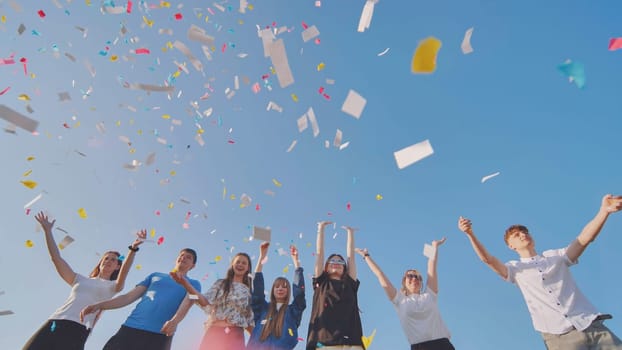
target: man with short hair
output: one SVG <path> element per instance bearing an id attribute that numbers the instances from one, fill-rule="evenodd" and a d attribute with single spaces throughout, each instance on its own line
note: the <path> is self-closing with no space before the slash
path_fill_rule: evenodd
<path id="1" fill-rule="evenodd" d="M 104 310 L 121 308 L 132 303 L 140 298 L 139 302 L 116 334 L 108 340 L 102 350 L 133 350 L 138 349 L 161 350 L 167 350 L 171 348 L 173 333 L 165 334 L 161 331 L 166 323 L 174 324 L 171 328 L 175 329 L 178 322 L 184 318 L 188 311 L 189 307 L 179 307 L 186 296 L 186 290 L 172 279 L 168 273 L 155 272 L 149 275 L 133 289 L 127 293 L 105 301 L 85 307 L 81 313 L 81 317 L 87 314 Z M 184 276 L 196 265 L 197 255 L 193 249 L 186 248 L 181 250 L 176 260 L 174 271 Z M 188 279 L 195 289 L 200 291 L 201 287 L 200 282 L 192 279 Z"/>
<path id="2" fill-rule="evenodd" d="M 506 231 L 504 238 L 507 245 L 519 255 L 520 259 L 503 263 L 495 257 L 489 254 L 473 233 L 471 221 L 463 217 L 459 218 L 459 228 L 467 235 L 474 250 L 481 260 L 505 280 L 517 285 L 524 297 L 531 316 L 534 328 L 541 333 L 548 350 L 555 350 L 622 349 L 622 341 L 602 323 L 608 318 L 612 315 L 600 314 L 579 289 L 574 280 L 569 268 L 576 263 L 586 248 L 599 234 L 609 215 L 622 209 L 622 196 L 604 195 L 598 213 L 583 229 L 577 238 L 565 248 L 545 251 L 541 254 L 537 253 L 534 240 L 524 225 L 511 225 Z"/>

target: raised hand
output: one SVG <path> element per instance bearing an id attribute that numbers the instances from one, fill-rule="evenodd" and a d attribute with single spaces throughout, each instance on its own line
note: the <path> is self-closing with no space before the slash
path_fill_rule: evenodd
<path id="1" fill-rule="evenodd" d="M 147 235 L 147 231 L 146 229 L 142 229 L 136 233 L 137 236 L 135 240 L 131 245 L 134 249 L 136 248 L 143 243 L 146 239 Z"/>
<path id="2" fill-rule="evenodd" d="M 446 237 L 441 238 L 443 239 L 438 240 L 434 240 L 431 242 L 433 247 L 436 248 L 437 248 L 441 245 L 446 241 Z"/>
<path id="3" fill-rule="evenodd" d="M 470 220 L 461 216 L 459 218 L 458 225 L 459 229 L 463 232 L 468 234 L 472 234 L 472 224 Z"/>
<path id="4" fill-rule="evenodd" d="M 355 252 L 362 256 L 363 257 L 365 257 L 368 253 L 369 255 L 368 249 L 366 248 L 362 249 L 358 248 L 355 248 Z"/>
<path id="5" fill-rule="evenodd" d="M 332 221 L 321 221 L 319 222 L 318 223 L 318 230 L 322 230 L 327 226 L 333 223 Z"/>
<path id="6" fill-rule="evenodd" d="M 349 226 L 345 226 L 345 225 L 341 227 L 343 229 L 347 231 L 348 232 L 350 232 L 355 233 L 353 232 L 358 231 L 358 228 L 351 227 Z"/>
<path id="7" fill-rule="evenodd" d="M 270 242 L 262 242 L 260 246 L 260 257 L 262 258 L 266 257 L 268 253 L 268 249 L 270 245 Z M 261 262 L 261 259 L 260 260 Z"/>
<path id="8" fill-rule="evenodd" d="M 54 220 L 50 222 L 47 215 L 42 211 L 35 216 L 36 221 L 38 221 L 42 228 L 47 232 L 51 232 L 51 231 L 56 220 Z"/>
<path id="9" fill-rule="evenodd" d="M 622 210 L 622 196 L 614 196 L 610 194 L 608 194 L 603 197 L 601 205 L 601 210 L 605 210 L 607 213 L 611 213 L 616 212 Z"/>
<path id="10" fill-rule="evenodd" d="M 294 260 L 298 260 L 299 255 L 298 254 L 298 250 L 296 246 L 295 245 L 291 245 L 290 248 L 290 254 Z"/>

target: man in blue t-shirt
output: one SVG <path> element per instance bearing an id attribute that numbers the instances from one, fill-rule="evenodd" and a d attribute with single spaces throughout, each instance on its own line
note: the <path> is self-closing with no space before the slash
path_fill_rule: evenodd
<path id="1" fill-rule="evenodd" d="M 169 274 L 156 272 L 149 275 L 133 289 L 129 292 L 109 300 L 88 306 L 81 313 L 81 317 L 87 314 L 104 310 L 120 308 L 132 303 L 140 298 L 141 299 L 120 329 L 104 346 L 103 350 L 133 350 L 138 349 L 167 350 L 171 348 L 173 333 L 165 334 L 160 331 L 167 322 L 174 322 L 174 329 L 178 322 L 185 317 L 189 308 L 179 308 L 186 295 L 186 290 L 172 279 Z M 181 250 L 176 260 L 175 271 L 184 276 L 195 266 L 197 257 L 196 252 L 192 249 L 186 248 Z M 200 281 L 189 279 L 194 288 L 200 291 L 201 287 Z"/>

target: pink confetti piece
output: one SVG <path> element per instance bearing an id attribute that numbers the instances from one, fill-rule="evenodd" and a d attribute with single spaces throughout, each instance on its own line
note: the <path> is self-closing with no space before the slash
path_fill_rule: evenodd
<path id="1" fill-rule="evenodd" d="M 157 245 L 161 245 L 164 241 L 164 237 L 162 236 L 160 237 L 159 237 L 157 241 Z"/>
<path id="2" fill-rule="evenodd" d="M 155 213 L 156 216 L 160 216 L 161 213 L 160 210 L 156 210 Z"/>
<path id="3" fill-rule="evenodd" d="M 256 204 L 255 210 L 258 211 L 260 210 L 260 205 L 258 204 Z"/>
<path id="4" fill-rule="evenodd" d="M 214 11 L 210 8 L 207 8 L 208 12 L 212 15 L 214 16 L 215 15 Z"/>
<path id="5" fill-rule="evenodd" d="M 11 87 L 10 86 L 4 89 L 5 90 L 0 91 L 0 96 L 3 95 L 10 90 Z"/>
<path id="6" fill-rule="evenodd" d="M 315 42 L 315 44 L 319 45 L 321 42 L 319 38 L 316 38 L 314 42 Z"/>
<path id="7" fill-rule="evenodd" d="M 189 217 L 190 219 L 191 213 L 189 210 L 186 214 L 185 219 L 185 221 L 188 221 Z"/>
<path id="8" fill-rule="evenodd" d="M 234 144 L 236 142 L 232 140 L 228 140 L 229 145 L 230 144 Z"/>
<path id="9" fill-rule="evenodd" d="M 18 60 L 23 64 L 24 74 L 27 75 L 27 59 L 23 57 Z"/>
<path id="10" fill-rule="evenodd" d="M 346 206 L 346 208 L 349 212 L 351 209 L 351 204 L 349 201 Z"/>
<path id="11" fill-rule="evenodd" d="M 227 47 L 227 44 L 223 44 L 221 50 L 223 53 L 224 53 Z"/>
<path id="12" fill-rule="evenodd" d="M 303 29 L 306 29 L 304 30 L 308 29 L 309 26 L 303 21 L 302 24 Z"/>
<path id="13" fill-rule="evenodd" d="M 187 223 L 183 223 L 182 226 L 183 229 L 189 229 L 189 224 Z"/>
<path id="14" fill-rule="evenodd" d="M 620 49 L 622 49 L 622 38 L 611 38 L 609 44 L 608 50 L 613 51 Z"/>
<path id="15" fill-rule="evenodd" d="M 260 93 L 261 87 L 259 83 L 255 83 L 252 87 L 253 92 L 254 92 L 256 95 L 259 91 Z"/>
<path id="16" fill-rule="evenodd" d="M 327 94 L 325 93 L 321 95 L 327 100 L 330 100 L 330 96 Z"/>
<path id="17" fill-rule="evenodd" d="M 138 54 L 150 54 L 150 50 L 146 48 L 139 48 L 135 50 L 135 53 Z"/>
<path id="18" fill-rule="evenodd" d="M 46 15 L 44 11 L 42 10 L 38 10 L 37 13 L 38 14 L 40 18 L 44 18 Z"/>
<path id="19" fill-rule="evenodd" d="M 176 20 L 181 20 L 183 19 L 183 15 L 181 13 L 178 13 L 174 14 L 175 21 Z"/>
<path id="20" fill-rule="evenodd" d="M 27 214 L 25 215 L 29 215 L 31 211 L 31 209 L 29 208 L 27 208 L 25 213 Z"/>
<path id="21" fill-rule="evenodd" d="M 127 13 L 131 13 L 132 9 L 132 5 L 133 5 L 132 1 L 128 0 L 127 7 L 126 13 L 127 11 Z"/>

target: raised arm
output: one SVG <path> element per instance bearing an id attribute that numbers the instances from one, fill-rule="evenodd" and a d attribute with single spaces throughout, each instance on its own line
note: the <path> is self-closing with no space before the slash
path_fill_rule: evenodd
<path id="1" fill-rule="evenodd" d="M 56 220 L 50 222 L 48 216 L 43 213 L 45 212 L 40 212 L 34 217 L 39 223 L 44 231 L 47 248 L 52 261 L 58 273 L 67 284 L 72 285 L 75 279 L 75 273 L 67 262 L 61 257 L 59 249 L 55 241 L 52 233 L 52 229 Z"/>
<path id="2" fill-rule="evenodd" d="M 438 293 L 438 284 L 437 267 L 438 247 L 444 243 L 446 239 L 444 236 L 441 240 L 436 240 L 432 241 L 432 246 L 433 250 L 432 255 L 428 258 L 427 273 L 427 285 L 434 293 Z"/>
<path id="3" fill-rule="evenodd" d="M 303 269 L 300 264 L 297 247 L 292 245 L 290 248 L 290 254 L 292 257 L 293 263 L 295 267 L 294 276 L 292 283 L 292 287 L 293 301 L 291 304 L 292 308 L 295 310 L 294 314 L 294 318 L 296 322 L 296 327 L 300 326 L 301 321 L 303 312 L 306 307 L 304 273 Z"/>
<path id="4" fill-rule="evenodd" d="M 147 287 L 139 285 L 127 293 L 105 301 L 96 304 L 90 305 L 81 310 L 80 315 L 80 319 L 82 323 L 85 316 L 91 313 L 98 312 L 104 310 L 117 309 L 123 307 L 132 303 L 141 297 L 146 291 Z"/>
<path id="5" fill-rule="evenodd" d="M 139 245 L 143 243 L 146 238 L 147 231 L 144 229 L 137 233 L 137 237 L 133 243 L 129 246 L 128 252 L 123 262 L 119 271 L 115 286 L 115 290 L 117 293 L 123 290 L 126 278 L 134 260 L 135 254 L 138 250 Z"/>
<path id="6" fill-rule="evenodd" d="M 314 270 L 314 276 L 319 277 L 324 270 L 324 231 L 326 226 L 333 223 L 329 221 L 322 221 L 318 223 L 318 229 L 316 241 L 316 258 Z"/>
<path id="7" fill-rule="evenodd" d="M 260 246 L 260 252 L 258 260 L 256 265 L 255 272 L 255 273 L 260 272 L 262 272 L 263 264 L 265 259 L 267 258 L 268 250 L 270 243 L 268 242 L 262 242 Z"/>
<path id="8" fill-rule="evenodd" d="M 355 252 L 354 233 L 356 229 L 349 227 L 344 227 L 347 232 L 347 253 L 348 273 L 351 278 L 355 280 L 357 279 L 357 272 L 356 265 Z"/>
<path id="9" fill-rule="evenodd" d="M 579 235 L 569 246 L 567 252 L 567 256 L 571 261 L 576 262 L 590 243 L 595 240 L 605 223 L 611 213 L 620 211 L 622 208 L 622 196 L 614 196 L 608 194 L 603 197 L 599 211 L 596 215 L 583 229 Z"/>
<path id="10" fill-rule="evenodd" d="M 202 294 L 190 283 L 186 277 L 178 272 L 170 272 L 169 275 L 178 283 L 184 287 L 189 294 L 198 298 L 195 300 L 199 305 L 203 307 L 209 305 L 208 299 Z"/>
<path id="11" fill-rule="evenodd" d="M 469 240 L 476 254 L 477 254 L 481 261 L 485 263 L 490 268 L 504 279 L 507 279 L 508 275 L 508 271 L 506 266 L 498 259 L 490 254 L 488 252 L 483 245 L 477 238 L 474 234 L 472 228 L 472 224 L 470 220 L 466 218 L 460 217 L 458 225 L 460 230 L 465 233 Z"/>
<path id="12" fill-rule="evenodd" d="M 356 252 L 362 256 L 371 270 L 376 276 L 380 284 L 384 290 L 389 300 L 391 301 L 395 298 L 397 291 L 390 281 L 374 260 L 372 258 L 367 249 L 358 249 L 357 247 Z"/>

